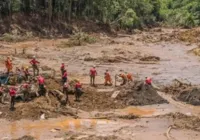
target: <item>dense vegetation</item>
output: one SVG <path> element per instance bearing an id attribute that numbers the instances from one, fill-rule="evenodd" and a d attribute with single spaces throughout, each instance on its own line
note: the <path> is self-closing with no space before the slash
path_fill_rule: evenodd
<path id="1" fill-rule="evenodd" d="M 10 20 L 12 20 L 12 15 L 18 13 L 28 15 L 40 15 L 50 23 L 60 20 L 64 21 L 69 22 L 73 19 L 79 19 L 92 20 L 97 22 L 101 22 L 107 24 L 120 28 L 141 28 L 147 26 L 152 26 L 159 22 L 167 24 L 171 26 L 178 26 L 191 27 L 200 25 L 200 0 L 0 0 L 0 19 L 4 19 L 9 17 Z"/>

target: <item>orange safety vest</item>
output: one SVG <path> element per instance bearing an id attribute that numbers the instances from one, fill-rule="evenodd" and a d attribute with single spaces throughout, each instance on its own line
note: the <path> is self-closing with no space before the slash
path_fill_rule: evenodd
<path id="1" fill-rule="evenodd" d="M 130 74 L 131 73 L 127 74 L 127 79 L 131 81 L 133 81 L 132 75 Z"/>

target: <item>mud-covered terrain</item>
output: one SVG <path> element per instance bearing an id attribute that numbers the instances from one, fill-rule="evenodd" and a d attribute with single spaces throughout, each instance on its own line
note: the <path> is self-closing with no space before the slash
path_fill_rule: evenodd
<path id="1" fill-rule="evenodd" d="M 198 140 L 200 135 L 199 130 L 199 117 L 200 113 L 199 102 L 199 90 L 198 86 L 200 83 L 199 71 L 198 40 L 199 29 L 181 30 L 156 28 L 145 31 L 136 30 L 132 35 L 122 34 L 118 33 L 115 37 L 100 33 L 92 33 L 89 35 L 97 38 L 96 42 L 79 44 L 78 46 L 70 45 L 70 38 L 64 39 L 40 39 L 15 43 L 1 42 L 0 51 L 0 71 L 5 71 L 4 62 L 7 56 L 11 56 L 13 61 L 14 67 L 28 66 L 32 72 L 29 62 L 34 55 L 40 62 L 40 73 L 45 76 L 48 92 L 48 96 L 37 97 L 25 103 L 21 101 L 16 103 L 16 111 L 9 111 L 9 98 L 7 98 L 5 104 L 0 104 L 0 112 L 1 124 L 0 137 L 3 139 L 17 139 L 21 140 L 25 139 L 52 140 L 76 139 L 85 140 L 142 140 L 147 139 L 151 140 L 156 139 L 162 140 L 173 139 L 190 140 L 188 139 Z M 71 87 L 72 92 L 69 96 L 69 103 L 65 106 L 61 105 L 59 98 L 53 94 L 54 89 L 62 92 L 60 66 L 63 61 L 67 66 L 68 78 L 72 83 Z M 115 75 L 123 72 L 127 72 L 133 75 L 134 82 L 121 86 L 118 80 L 115 88 L 114 84 L 115 80 Z M 84 94 L 80 97 L 80 102 L 76 102 L 73 94 L 73 81 L 78 78 L 83 85 Z M 96 87 L 90 87 L 89 70 L 95 64 L 97 70 Z M 104 74 L 107 68 L 112 75 L 113 86 L 104 86 Z M 145 77 L 149 77 L 153 78 L 153 85 L 149 86 L 144 84 Z M 175 78 L 177 83 L 172 83 Z"/>

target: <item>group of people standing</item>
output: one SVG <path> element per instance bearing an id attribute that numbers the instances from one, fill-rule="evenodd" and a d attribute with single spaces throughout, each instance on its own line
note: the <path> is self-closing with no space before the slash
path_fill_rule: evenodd
<path id="1" fill-rule="evenodd" d="M 35 55 L 32 60 L 29 62 L 32 66 L 33 70 L 33 77 L 36 78 L 35 81 L 37 80 L 39 89 L 38 90 L 39 93 L 42 93 L 39 95 L 44 95 L 46 90 L 45 89 L 45 78 L 41 75 L 39 75 L 39 68 L 38 64 L 40 64 L 40 62 L 36 60 Z M 27 101 L 28 88 L 29 90 L 31 83 L 31 81 L 29 77 L 32 75 L 29 72 L 29 71 L 28 67 L 23 67 L 22 69 L 16 68 L 16 72 L 19 77 L 22 75 L 25 77 L 25 82 L 20 85 L 22 86 L 20 86 L 23 90 L 24 96 L 24 100 Z M 69 88 L 70 86 L 68 78 L 68 74 L 64 63 L 62 63 L 60 68 L 62 77 L 62 80 L 63 92 L 66 96 L 66 101 L 67 103 L 69 99 L 68 98 Z M 115 77 L 115 82 L 119 76 L 122 80 L 121 86 L 126 84 L 128 81 L 128 83 L 133 81 L 133 79 L 132 74 L 125 72 L 121 71 L 120 74 L 116 74 Z M 80 101 L 80 96 L 83 94 L 82 85 L 80 82 L 80 80 L 76 79 L 75 82 L 74 86 L 75 92 L 75 101 Z M 10 109 L 14 111 L 15 97 L 17 93 L 17 89 L 15 86 L 11 86 L 9 89 L 9 93 L 11 98 L 11 105 Z M 91 86 L 95 86 L 95 82 L 97 74 L 97 71 L 95 66 L 94 66 L 90 69 L 89 73 L 90 79 L 90 84 Z M 111 75 L 108 69 L 107 69 L 104 74 L 104 85 L 107 86 L 111 86 L 113 85 L 113 81 L 112 80 Z M 7 56 L 7 60 L 5 61 L 5 65 L 7 69 L 7 74 L 9 75 L 11 72 L 13 68 L 12 61 L 9 56 L 8 58 Z M 151 85 L 152 81 L 151 78 L 147 77 L 146 76 L 145 84 Z M 4 90 L 2 85 L 0 82 L 0 95 Z M 21 83 L 20 81 L 17 82 Z"/>

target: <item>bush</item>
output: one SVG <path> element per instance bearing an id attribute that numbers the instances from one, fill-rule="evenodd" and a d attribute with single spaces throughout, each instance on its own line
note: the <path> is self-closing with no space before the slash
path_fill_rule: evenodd
<path id="1" fill-rule="evenodd" d="M 18 42 L 27 40 L 33 38 L 33 36 L 32 32 L 26 32 L 26 34 L 24 35 L 19 35 L 18 31 L 17 30 L 13 30 L 12 33 L 6 33 L 1 36 L 3 37 L 0 37 L 1 42 L 2 41 L 11 42 Z"/>
<path id="2" fill-rule="evenodd" d="M 139 20 L 136 14 L 132 9 L 128 9 L 125 14 L 121 21 L 121 23 L 122 27 L 127 28 L 137 28 L 139 24 Z"/>
<path id="3" fill-rule="evenodd" d="M 66 41 L 60 42 L 62 43 L 57 46 L 63 48 L 68 47 L 79 46 L 83 45 L 87 43 L 91 44 L 96 42 L 98 40 L 94 37 L 92 37 L 92 36 L 82 32 L 79 32 L 70 37 L 68 41 Z"/>

